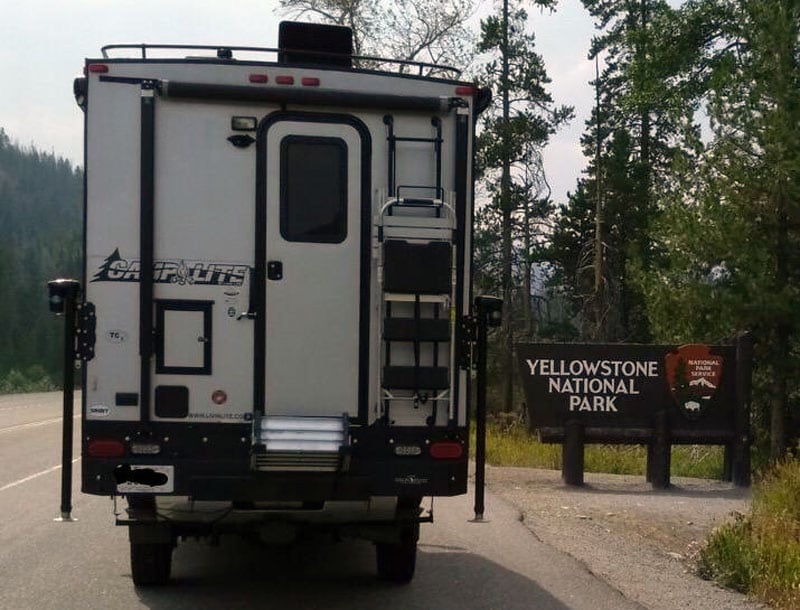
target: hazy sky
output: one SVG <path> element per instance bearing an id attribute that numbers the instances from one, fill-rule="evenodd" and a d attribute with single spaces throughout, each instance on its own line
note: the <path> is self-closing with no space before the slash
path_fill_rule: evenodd
<path id="1" fill-rule="evenodd" d="M 278 1 L 263 0 L 0 0 L 0 124 L 12 139 L 23 145 L 30 144 L 82 164 L 83 131 L 82 114 L 73 100 L 72 81 L 81 71 L 85 57 L 98 57 L 101 46 L 114 43 L 174 43 L 276 47 L 278 18 L 274 11 Z M 579 0 L 560 0 L 556 15 L 531 10 L 531 23 L 552 80 L 551 90 L 557 103 L 575 105 L 576 116 L 571 125 L 556 136 L 546 151 L 545 162 L 554 197 L 558 202 L 568 190 L 572 190 L 584 164 L 578 141 L 593 102 L 593 94 L 588 84 L 593 75 L 593 64 L 586 59 L 592 25 Z M 491 4 L 484 2 L 483 11 Z"/>

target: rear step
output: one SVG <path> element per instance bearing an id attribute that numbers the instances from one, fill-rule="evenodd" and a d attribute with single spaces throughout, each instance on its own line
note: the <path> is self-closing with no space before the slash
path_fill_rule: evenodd
<path id="1" fill-rule="evenodd" d="M 342 448 L 349 446 L 349 420 L 346 414 L 339 417 L 293 416 L 265 416 L 258 419 L 254 425 L 255 445 L 258 450 L 254 453 L 253 468 L 260 471 L 338 471 L 341 465 Z"/>

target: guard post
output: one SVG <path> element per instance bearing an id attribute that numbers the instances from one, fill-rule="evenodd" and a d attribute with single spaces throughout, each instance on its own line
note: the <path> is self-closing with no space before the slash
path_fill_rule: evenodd
<path id="1" fill-rule="evenodd" d="M 567 485 L 576 486 L 582 486 L 584 483 L 584 445 L 585 441 L 584 436 L 584 425 L 578 420 L 573 419 L 566 422 L 562 454 L 562 478 Z"/>

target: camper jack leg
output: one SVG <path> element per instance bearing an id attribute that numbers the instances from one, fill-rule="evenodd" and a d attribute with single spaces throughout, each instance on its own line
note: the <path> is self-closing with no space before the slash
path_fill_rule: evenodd
<path id="1" fill-rule="evenodd" d="M 60 518 L 56 520 L 67 522 L 72 520 L 71 515 L 72 461 L 73 445 L 72 441 L 73 431 L 74 372 L 76 327 L 76 303 L 81 286 L 78 281 L 67 279 L 58 279 L 48 282 L 50 310 L 58 315 L 64 315 L 63 378 L 62 468 Z"/>
<path id="2" fill-rule="evenodd" d="M 477 392 L 476 419 L 476 456 L 475 501 L 474 505 L 475 521 L 480 522 L 484 517 L 485 468 L 486 450 L 485 446 L 486 436 L 486 392 L 487 370 L 487 342 L 488 328 L 499 326 L 501 318 L 503 301 L 497 297 L 487 296 L 479 296 L 474 299 L 477 312 Z"/>

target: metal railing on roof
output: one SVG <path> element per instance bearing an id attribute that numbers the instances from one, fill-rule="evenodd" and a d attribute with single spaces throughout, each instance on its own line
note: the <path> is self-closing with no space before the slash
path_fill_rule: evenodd
<path id="1" fill-rule="evenodd" d="M 374 56 L 352 56 L 313 50 L 241 46 L 214 45 L 168 44 L 134 43 L 108 44 L 101 48 L 102 57 L 110 60 L 109 51 L 138 51 L 138 57 L 145 60 L 171 58 L 175 56 L 158 56 L 153 54 L 154 51 L 215 51 L 215 56 L 189 56 L 190 59 L 216 59 L 222 61 L 235 61 L 234 52 L 247 53 L 260 53 L 277 55 L 276 62 L 281 63 L 280 58 L 281 54 L 290 54 L 294 57 L 305 55 L 309 56 L 308 66 L 320 65 L 312 60 L 321 57 L 352 60 L 355 69 L 370 69 L 387 72 L 412 73 L 409 69 L 417 71 L 418 75 L 437 73 L 451 74 L 455 77 L 459 77 L 462 71 L 452 66 L 411 60 L 385 58 Z M 305 66 L 293 60 L 292 65 Z M 334 63 L 332 67 L 345 67 Z M 393 66 L 394 70 L 388 69 Z"/>

